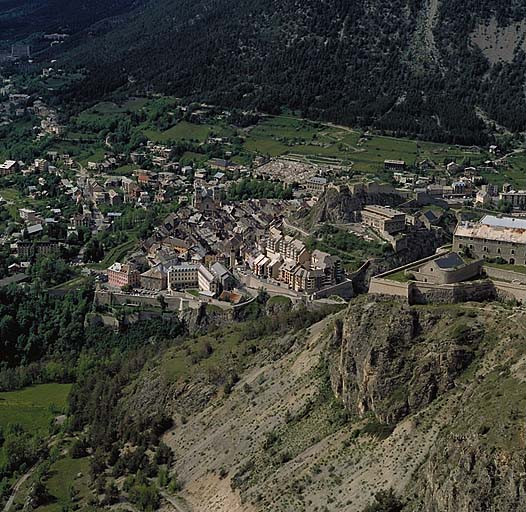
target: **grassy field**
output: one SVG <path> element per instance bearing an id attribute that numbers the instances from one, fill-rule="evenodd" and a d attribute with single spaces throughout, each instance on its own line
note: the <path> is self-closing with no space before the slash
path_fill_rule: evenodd
<path id="1" fill-rule="evenodd" d="M 282 305 L 287 306 L 285 305 L 291 306 L 291 299 L 288 297 L 283 296 L 279 295 L 278 295 L 271 297 L 268 301 L 268 305 Z"/>
<path id="2" fill-rule="evenodd" d="M 399 271 L 386 277 L 386 279 L 402 283 L 406 283 L 410 281 L 410 279 L 406 276 L 405 271 Z"/>
<path id="3" fill-rule="evenodd" d="M 108 252 L 103 260 L 99 263 L 89 265 L 90 268 L 101 269 L 105 269 L 110 266 L 117 261 L 123 260 L 127 253 L 131 251 L 134 247 L 136 243 L 136 239 L 134 238 L 123 243 L 115 247 Z"/>
<path id="4" fill-rule="evenodd" d="M 200 164 L 205 162 L 207 160 L 207 156 L 203 154 L 199 153 L 191 152 L 185 152 L 182 156 L 180 160 L 180 161 L 183 165 L 187 164 L 191 162 L 195 162 Z"/>
<path id="5" fill-rule="evenodd" d="M 78 276 L 66 282 L 57 285 L 51 288 L 53 290 L 75 290 L 79 288 L 83 285 L 87 278 L 84 276 Z"/>
<path id="6" fill-rule="evenodd" d="M 404 160 L 409 166 L 428 158 L 439 165 L 446 161 L 463 161 L 469 158 L 472 163 L 480 163 L 488 156 L 483 152 L 463 147 L 382 136 L 369 136 L 363 139 L 361 132 L 343 127 L 325 125 L 287 116 L 267 117 L 249 131 L 244 147 L 247 151 L 276 156 L 290 154 L 302 156 L 311 161 L 317 160 L 321 163 L 328 158 L 343 164 L 354 163 L 354 168 L 359 171 L 370 172 L 382 168 L 384 160 L 391 159 Z"/>
<path id="7" fill-rule="evenodd" d="M 64 409 L 71 386 L 70 384 L 43 384 L 17 391 L 0 393 L 0 426 L 5 428 L 8 424 L 19 423 L 28 431 L 45 434 L 51 419 Z"/>
<path id="8" fill-rule="evenodd" d="M 36 508 L 40 512 L 60 512 L 67 507 L 72 505 L 71 495 L 73 494 L 77 503 L 82 504 L 83 500 L 89 495 L 89 457 L 74 459 L 67 456 L 53 463 L 50 470 L 50 476 L 46 481 L 46 486 L 51 496 L 54 498 L 50 504 Z M 82 474 L 81 478 L 76 476 Z"/>
<path id="9" fill-rule="evenodd" d="M 219 126 L 214 126 L 203 124 L 195 124 L 185 121 L 181 121 L 174 126 L 162 132 L 155 130 L 145 130 L 143 134 L 151 140 L 157 142 L 165 142 L 169 140 L 195 140 L 199 142 L 205 142 L 213 131 L 216 133 L 222 131 Z"/>
<path id="10" fill-rule="evenodd" d="M 485 177 L 487 181 L 496 185 L 501 186 L 505 183 L 509 183 L 516 189 L 526 189 L 526 153 L 518 153 L 508 157 L 508 167 L 507 167 L 481 172 L 481 175 Z"/>
<path id="11" fill-rule="evenodd" d="M 3 197 L 7 202 L 12 203 L 6 206 L 10 214 L 13 219 L 19 219 L 19 214 L 18 210 L 25 207 L 28 208 L 34 208 L 45 205 L 45 202 L 41 200 L 34 200 L 28 197 L 23 197 L 18 190 L 11 188 L 4 188 L 0 190 L 0 197 Z"/>
<path id="12" fill-rule="evenodd" d="M 208 373 L 217 368 L 223 368 L 224 373 L 233 366 L 233 354 L 241 354 L 244 347 L 240 342 L 241 334 L 238 326 L 224 327 L 221 331 L 199 337 L 194 340 L 189 339 L 183 346 L 168 350 L 161 363 L 162 376 L 170 383 L 190 376 L 197 372 Z M 207 346 L 211 347 L 211 353 L 207 352 Z M 238 360 L 238 355 L 234 358 Z"/>
<path id="13" fill-rule="evenodd" d="M 49 502 L 34 509 L 39 512 L 60 512 L 64 510 L 70 510 L 74 508 L 82 511 L 87 504 L 86 501 L 90 495 L 89 484 L 89 466 L 90 458 L 88 457 L 73 459 L 69 456 L 68 451 L 71 445 L 72 439 L 61 441 L 60 446 L 62 456 L 53 462 L 50 467 L 48 475 L 44 481 L 46 487 L 50 496 Z M 22 509 L 26 497 L 30 491 L 35 479 L 30 477 L 21 487 L 15 499 L 15 509 Z"/>

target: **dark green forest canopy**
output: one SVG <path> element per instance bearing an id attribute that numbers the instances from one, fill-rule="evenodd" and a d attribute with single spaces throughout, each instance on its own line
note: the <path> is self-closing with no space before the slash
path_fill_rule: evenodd
<path id="1" fill-rule="evenodd" d="M 491 129 L 475 112 L 478 107 L 486 112 L 490 120 L 516 131 L 526 128 L 526 106 L 522 88 L 526 66 L 524 53 L 517 50 L 512 61 L 491 65 L 481 51 L 469 41 L 476 26 L 495 18 L 503 27 L 525 17 L 525 7 L 519 2 L 441 0 L 432 28 L 436 53 L 429 54 L 420 29 L 429 15 L 426 2 L 414 0 L 359 2 L 338 0 L 297 2 L 270 0 L 218 1 L 159 0 L 148 3 L 140 15 L 127 18 L 89 39 L 81 32 L 62 48 L 67 52 L 60 57 L 71 66 L 87 66 L 91 71 L 88 77 L 68 92 L 63 99 L 70 102 L 97 99 L 118 89 L 156 90 L 173 95 L 213 102 L 225 106 L 243 106 L 274 114 L 285 107 L 301 112 L 304 116 L 353 125 L 371 126 L 398 135 L 414 135 L 433 140 L 448 140 L 455 143 L 484 144 L 488 142 Z"/>

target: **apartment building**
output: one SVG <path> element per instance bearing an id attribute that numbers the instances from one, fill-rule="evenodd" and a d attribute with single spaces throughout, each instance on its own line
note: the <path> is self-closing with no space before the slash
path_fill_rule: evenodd
<path id="1" fill-rule="evenodd" d="M 135 287 L 140 285 L 140 273 L 129 264 L 122 264 L 117 262 L 107 269 L 108 279 L 108 284 L 113 287 L 120 288 L 127 286 Z"/>
<path id="2" fill-rule="evenodd" d="M 501 192 L 499 195 L 499 200 L 507 202 L 511 204 L 513 208 L 524 210 L 526 209 L 526 191 L 517 191 L 511 190 L 506 192 Z"/>
<path id="3" fill-rule="evenodd" d="M 174 291 L 183 289 L 194 288 L 198 287 L 198 266 L 193 264 L 186 263 L 182 263 L 170 267 L 168 271 L 168 286 L 169 290 Z"/>
<path id="4" fill-rule="evenodd" d="M 19 167 L 18 162 L 12 160 L 8 160 L 1 164 L 0 165 L 0 177 L 9 175 L 19 170 Z"/>

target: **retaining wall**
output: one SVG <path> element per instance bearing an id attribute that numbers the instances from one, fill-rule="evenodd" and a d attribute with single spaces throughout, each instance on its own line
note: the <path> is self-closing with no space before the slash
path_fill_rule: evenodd
<path id="1" fill-rule="evenodd" d="M 409 304 L 450 303 L 469 302 L 467 301 L 482 302 L 488 300 L 494 300 L 497 296 L 496 290 L 494 284 L 488 280 L 450 284 L 439 284 L 416 282 L 409 283 Z"/>
<path id="2" fill-rule="evenodd" d="M 507 281 L 509 282 L 516 281 L 522 284 L 526 284 L 526 274 L 509 270 L 506 270 L 484 265 L 483 268 L 487 276 L 494 279 Z"/>
<path id="3" fill-rule="evenodd" d="M 379 277 L 372 277 L 369 288 L 369 293 L 374 294 L 391 296 L 400 297 L 409 300 L 409 283 L 403 283 L 386 279 Z"/>

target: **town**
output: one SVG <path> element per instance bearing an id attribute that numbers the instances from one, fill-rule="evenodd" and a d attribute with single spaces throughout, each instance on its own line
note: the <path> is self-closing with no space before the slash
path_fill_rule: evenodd
<path id="1" fill-rule="evenodd" d="M 269 140 L 292 148 L 281 154 L 264 153 L 253 141 L 240 140 L 230 112 L 206 105 L 178 107 L 171 121 L 180 132 L 179 139 L 162 141 L 145 130 L 134 145 L 123 146 L 112 133 L 105 134 L 102 148 L 91 155 L 62 152 L 55 142 L 71 138 L 69 122 L 40 98 L 19 92 L 9 80 L 3 86 L 4 101 L 0 105 L 6 127 L 22 118 L 31 123 L 35 142 L 43 144 L 32 159 L 17 157 L 15 148 L 0 166 L 0 241 L 3 258 L 0 286 L 39 279 L 55 294 L 70 290 L 91 279 L 95 282 L 97 303 L 140 308 L 155 306 L 181 311 L 207 304 L 227 309 L 255 298 L 263 291 L 271 296 L 284 296 L 295 302 L 342 302 L 363 291 L 372 275 L 371 292 L 408 296 L 407 285 L 391 281 L 385 271 L 404 281 L 424 274 L 400 270 L 451 246 L 454 257 L 445 260 L 456 268 L 463 265 L 476 272 L 456 273 L 458 280 L 495 276 L 499 265 L 506 265 L 504 281 L 515 283 L 526 261 L 515 244 L 520 244 L 521 217 L 526 211 L 526 191 L 519 189 L 513 179 L 520 152 L 506 153 L 498 147 L 419 147 L 412 162 L 376 154 L 370 162 L 360 164 L 368 144 L 394 143 L 390 153 L 396 152 L 396 143 L 367 132 L 356 134 L 355 146 L 347 147 L 345 156 L 306 157 L 298 151 L 307 147 L 330 149 L 330 145 L 320 141 L 329 135 L 327 126 L 296 120 L 258 118 L 248 134 L 272 129 Z M 125 118 L 139 113 L 106 104 L 105 111 Z M 156 105 L 160 100 L 134 99 L 141 114 L 151 100 Z M 102 106 L 90 110 L 91 125 L 98 119 Z M 80 134 L 76 138 L 93 142 L 91 133 Z M 304 130 L 313 140 L 290 134 Z M 483 259 L 485 265 L 471 263 L 471 258 Z M 203 135 L 194 135 L 207 126 L 213 127 Z M 90 131 L 77 120 L 76 129 Z M 510 295 L 522 301 L 521 291 Z M 49 68 L 44 79 L 56 71 Z"/>

